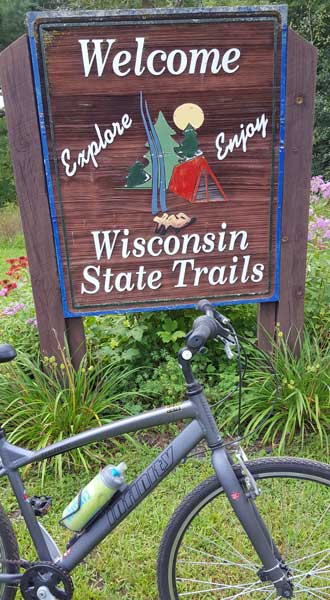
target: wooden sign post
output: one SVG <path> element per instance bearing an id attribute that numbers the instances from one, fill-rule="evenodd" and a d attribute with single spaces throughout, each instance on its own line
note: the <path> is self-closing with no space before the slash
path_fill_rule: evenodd
<path id="1" fill-rule="evenodd" d="M 293 316 L 289 303 L 303 297 L 307 218 L 307 181 L 309 177 L 315 72 L 315 54 L 313 48 L 290 31 L 287 55 L 286 7 L 267 7 L 255 9 L 229 8 L 141 12 L 31 13 L 29 17 L 30 55 L 24 37 L 1 55 L 0 74 L 5 96 L 10 140 L 41 335 L 47 342 L 41 345 L 48 354 L 54 347 L 47 332 L 54 328 L 61 343 L 66 329 L 71 348 L 81 348 L 76 355 L 77 363 L 84 349 L 82 319 L 85 315 L 191 307 L 203 296 L 218 304 L 255 302 L 260 303 L 260 343 L 265 347 L 264 327 L 272 336 L 278 318 L 285 333 L 292 324 L 301 328 L 300 317 Z M 294 252 L 299 246 L 299 265 L 292 265 Z M 26 147 L 23 152 L 19 142 L 23 131 Z M 298 210 L 291 200 L 294 196 L 300 203 Z M 28 95 L 28 110 L 22 109 Z M 299 168 L 303 156 L 304 174 Z M 282 225 L 282 198 L 285 211 Z"/>

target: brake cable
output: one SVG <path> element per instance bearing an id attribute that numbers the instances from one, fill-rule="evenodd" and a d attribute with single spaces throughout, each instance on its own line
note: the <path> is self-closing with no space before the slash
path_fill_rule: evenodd
<path id="1" fill-rule="evenodd" d="M 230 322 L 226 325 L 230 330 L 236 342 L 237 353 L 238 375 L 239 379 L 237 385 L 222 399 L 209 405 L 212 409 L 222 405 L 238 390 L 238 410 L 237 429 L 238 437 L 223 443 L 221 447 L 236 446 L 240 444 L 240 443 L 260 431 L 267 420 L 272 416 L 279 397 L 279 382 L 277 372 L 273 363 L 267 353 L 261 349 L 249 339 L 238 335 Z M 247 370 L 248 358 L 246 350 L 243 345 L 244 366 L 242 368 L 242 355 L 239 340 L 244 341 L 257 350 L 264 359 L 271 373 L 274 377 L 275 385 L 275 391 L 269 412 L 265 415 L 258 425 L 251 431 L 244 435 L 241 434 L 242 404 L 242 391 L 243 381 Z M 204 451 L 197 451 L 197 452 L 190 454 L 188 458 L 192 458 L 199 455 L 204 454 Z"/>

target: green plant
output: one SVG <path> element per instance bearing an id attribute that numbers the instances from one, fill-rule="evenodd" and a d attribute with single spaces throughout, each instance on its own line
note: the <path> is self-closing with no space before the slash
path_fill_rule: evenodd
<path id="1" fill-rule="evenodd" d="M 258 351 L 251 353 L 249 358 L 248 381 L 242 409 L 242 423 L 244 427 L 244 433 L 250 433 L 260 426 L 259 434 L 264 442 L 278 442 L 280 452 L 299 434 L 302 445 L 308 433 L 313 432 L 319 436 L 319 442 L 328 444 L 328 436 L 330 424 L 330 375 L 329 371 L 330 351 L 330 344 L 322 347 L 317 333 L 312 334 L 306 330 L 302 342 L 297 341 L 300 345 L 300 357 L 296 359 L 294 353 L 289 349 L 279 331 L 279 344 L 274 344 L 273 355 L 273 363 L 276 370 L 279 384 L 279 395 L 276 399 L 276 383 L 274 375 L 261 357 Z M 233 412 L 229 419 L 235 419 Z"/>
<path id="2" fill-rule="evenodd" d="M 179 364 L 175 357 L 168 356 L 164 352 L 162 364 L 157 367 L 150 374 L 150 369 L 146 369 L 140 372 L 136 379 L 136 383 L 138 387 L 139 392 L 144 399 L 144 404 L 148 403 L 154 405 L 156 400 L 158 405 L 174 404 L 182 400 L 185 389 L 184 382 Z"/>
<path id="3" fill-rule="evenodd" d="M 67 352 L 62 351 L 62 364 L 57 365 L 54 357 L 45 358 L 43 366 L 40 356 L 32 358 L 26 353 L 19 352 L 16 361 L 2 367 L 0 374 L 0 413 L 3 417 L 3 425 L 11 442 L 30 448 L 40 448 L 83 431 L 111 421 L 116 417 L 122 416 L 124 401 L 134 393 L 126 390 L 127 372 L 117 360 L 105 366 L 97 362 L 93 363 L 87 354 L 76 372 L 67 356 Z M 98 446 L 93 445 L 78 449 L 66 454 L 55 457 L 54 462 L 56 474 L 61 480 L 64 466 L 75 470 L 82 465 L 87 472 L 94 463 L 102 461 L 102 454 Z M 45 475 L 46 462 L 40 466 L 43 479 Z"/>

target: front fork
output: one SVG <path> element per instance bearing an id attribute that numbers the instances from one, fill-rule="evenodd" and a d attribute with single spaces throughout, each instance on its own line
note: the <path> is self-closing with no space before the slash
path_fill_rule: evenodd
<path id="1" fill-rule="evenodd" d="M 270 534 L 253 500 L 247 496 L 234 471 L 225 448 L 220 447 L 212 451 L 212 463 L 219 481 L 235 513 L 251 542 L 262 563 L 263 567 L 258 573 L 261 581 L 268 581 L 273 583 L 280 597 L 289 598 L 293 597 L 293 590 L 292 585 L 288 579 L 288 574 L 278 550 L 273 542 Z"/>
<path id="2" fill-rule="evenodd" d="M 190 361 L 193 353 L 187 348 L 183 348 L 179 353 L 179 360 L 187 385 L 187 393 L 196 410 L 196 416 L 204 432 L 205 438 L 212 452 L 212 463 L 218 479 L 235 513 L 260 559 L 263 566 L 258 573 L 260 580 L 272 582 L 277 592 L 280 597 L 289 598 L 293 597 L 293 588 L 288 578 L 288 573 L 281 556 L 272 539 L 267 527 L 262 518 L 251 496 L 253 496 L 249 490 L 245 491 L 236 475 L 228 454 L 224 447 L 213 415 L 204 393 L 201 385 L 196 381 L 192 372 Z"/>

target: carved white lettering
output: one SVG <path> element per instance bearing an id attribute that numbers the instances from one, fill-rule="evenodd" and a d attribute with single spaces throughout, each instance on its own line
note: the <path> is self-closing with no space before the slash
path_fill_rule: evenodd
<path id="1" fill-rule="evenodd" d="M 145 37 L 135 37 L 136 49 L 132 52 L 121 49 L 117 52 L 113 53 L 113 47 L 117 39 L 79 39 L 85 78 L 94 75 L 102 77 L 110 59 L 110 68 L 117 77 L 124 77 L 132 73 L 139 77 L 147 70 L 152 75 L 157 77 L 161 75 L 167 70 L 171 75 L 178 76 L 185 72 L 191 75 L 198 73 L 205 74 L 208 68 L 212 74 L 218 74 L 221 70 L 225 73 L 233 75 L 239 68 L 238 60 L 241 54 L 238 48 L 226 48 L 221 56 L 221 50 L 214 48 L 208 50 L 204 48 L 198 49 L 192 49 L 187 52 L 182 49 L 176 48 L 167 53 L 164 49 L 158 48 L 149 52 L 145 45 Z"/>

